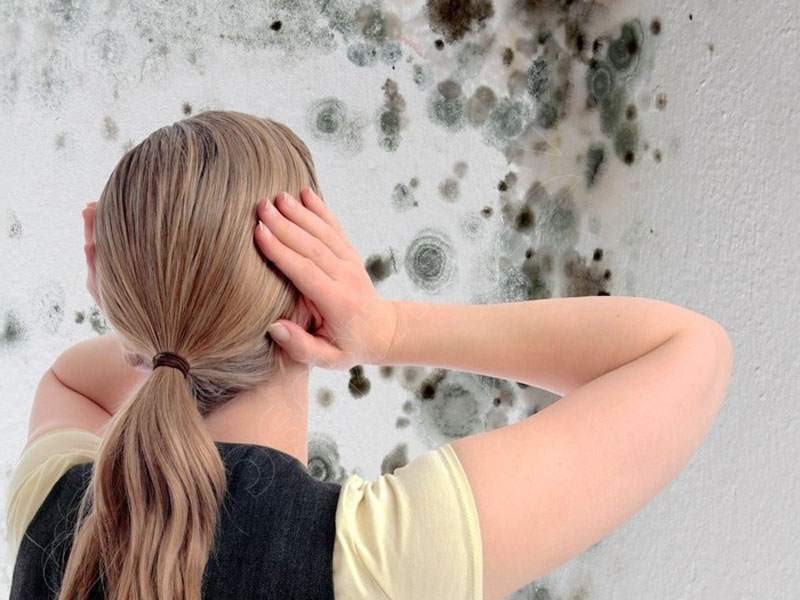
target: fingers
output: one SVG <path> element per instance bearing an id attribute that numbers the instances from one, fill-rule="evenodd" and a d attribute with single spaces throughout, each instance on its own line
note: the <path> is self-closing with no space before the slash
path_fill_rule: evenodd
<path id="1" fill-rule="evenodd" d="M 341 237 L 346 239 L 346 235 L 333 214 L 322 200 L 309 186 L 300 191 L 300 195 L 304 205 L 339 233 Z"/>
<path id="2" fill-rule="evenodd" d="M 309 259 L 332 279 L 336 279 L 336 274 L 340 272 L 340 259 L 333 253 L 329 247 L 313 235 L 291 220 L 289 212 L 295 216 L 305 210 L 294 198 L 286 194 L 280 194 L 277 208 L 268 200 L 260 202 L 258 206 L 259 217 L 274 235 L 286 247 L 298 254 Z"/>
<path id="3" fill-rule="evenodd" d="M 353 258 L 353 250 L 339 232 L 301 202 L 286 200 L 292 196 L 281 193 L 277 197 L 276 201 L 282 213 L 307 232 L 321 241 L 340 259 L 348 260 Z"/>
<path id="4" fill-rule="evenodd" d="M 255 228 L 255 240 L 260 251 L 284 273 L 301 292 L 317 302 L 326 298 L 326 291 L 333 281 L 313 260 L 302 255 L 291 249 L 285 244 L 261 222 Z"/>
<path id="5" fill-rule="evenodd" d="M 335 367 L 341 360 L 343 355 L 342 351 L 320 337 L 311 335 L 291 320 L 279 320 L 269 326 L 268 330 L 273 340 L 288 354 L 296 361 L 306 364 L 328 367 Z"/>

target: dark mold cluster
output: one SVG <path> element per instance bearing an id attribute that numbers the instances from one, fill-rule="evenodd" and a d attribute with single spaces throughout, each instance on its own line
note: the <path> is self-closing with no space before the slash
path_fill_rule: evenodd
<path id="1" fill-rule="evenodd" d="M 442 35 L 444 39 L 436 46 L 443 48 L 445 42 L 450 43 L 460 40 L 470 31 L 477 31 L 483 28 L 488 20 L 494 15 L 494 9 L 491 0 L 428 0 L 426 4 L 426 10 L 430 26 L 433 31 Z"/>
<path id="2" fill-rule="evenodd" d="M 405 269 L 411 281 L 420 289 L 429 293 L 437 293 L 446 287 L 453 279 L 456 273 L 455 251 L 449 236 L 443 232 L 432 228 L 425 228 L 419 232 L 409 245 L 406 251 L 404 263 Z"/>
<path id="3" fill-rule="evenodd" d="M 348 477 L 346 470 L 340 465 L 340 457 L 337 444 L 330 436 L 322 433 L 316 433 L 309 437 L 308 444 L 308 456 L 307 469 L 310 475 L 320 481 L 338 483 L 343 483 Z"/>
<path id="4" fill-rule="evenodd" d="M 388 151 L 393 151 L 398 148 L 400 141 L 400 131 L 406 124 L 406 115 L 405 117 L 406 104 L 403 97 L 399 92 L 397 83 L 391 79 L 387 79 L 382 87 L 384 94 L 384 104 L 379 111 L 377 120 L 379 133 L 379 145 L 384 149 Z"/>

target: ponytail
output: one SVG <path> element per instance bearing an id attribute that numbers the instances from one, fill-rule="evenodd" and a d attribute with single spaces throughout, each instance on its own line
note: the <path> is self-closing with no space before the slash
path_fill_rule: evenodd
<path id="1" fill-rule="evenodd" d="M 106 598 L 116 600 L 196 600 L 202 596 L 203 574 L 214 540 L 218 515 L 225 493 L 225 469 L 213 440 L 204 424 L 186 380 L 179 370 L 172 368 L 156 368 L 145 382 L 115 415 L 100 447 L 91 484 L 81 501 L 72 550 L 66 568 L 58 600 L 86 600 L 97 583 L 101 580 Z"/>

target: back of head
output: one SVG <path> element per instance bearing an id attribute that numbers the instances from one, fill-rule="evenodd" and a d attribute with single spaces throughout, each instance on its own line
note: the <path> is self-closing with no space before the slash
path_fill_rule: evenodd
<path id="1" fill-rule="evenodd" d="M 268 381 L 275 372 L 279 353 L 265 330 L 272 321 L 292 314 L 299 292 L 283 274 L 269 266 L 253 242 L 257 200 L 284 190 L 296 196 L 306 186 L 319 193 L 313 162 L 305 144 L 283 123 L 235 111 L 207 111 L 158 129 L 124 155 L 113 170 L 98 201 L 95 222 L 97 288 L 102 311 L 131 354 L 147 364 L 157 352 L 168 351 L 182 356 L 191 366 L 187 378 L 176 368 L 158 367 L 112 418 L 95 462 L 92 481 L 82 501 L 74 540 L 58 600 L 83 600 L 100 580 L 107 598 L 147 600 L 193 600 L 200 597 L 203 573 L 214 538 L 217 516 L 225 490 L 225 467 L 201 418 L 241 392 Z"/>

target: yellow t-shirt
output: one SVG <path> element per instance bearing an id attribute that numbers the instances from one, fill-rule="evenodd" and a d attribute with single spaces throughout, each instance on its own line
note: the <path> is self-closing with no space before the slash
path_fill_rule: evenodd
<path id="1" fill-rule="evenodd" d="M 422 454 L 403 466 L 374 480 L 366 480 L 353 473 L 343 484 L 336 511 L 336 530 L 332 563 L 335 598 L 348 600 L 419 599 L 478 600 L 482 599 L 483 557 L 477 510 L 466 475 L 452 447 L 446 444 Z M 73 465 L 93 461 L 102 438 L 74 426 L 49 431 L 37 438 L 25 448 L 17 463 L 8 488 L 6 509 L 8 550 L 12 566 L 25 531 L 56 481 Z"/>

